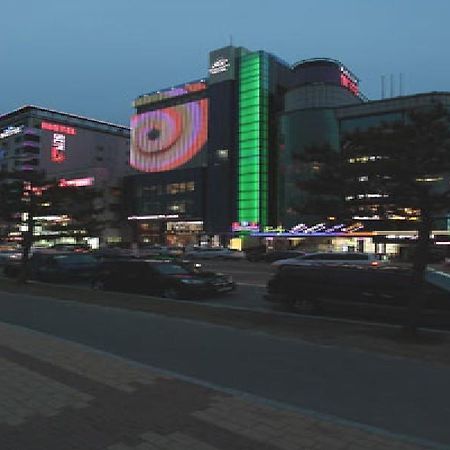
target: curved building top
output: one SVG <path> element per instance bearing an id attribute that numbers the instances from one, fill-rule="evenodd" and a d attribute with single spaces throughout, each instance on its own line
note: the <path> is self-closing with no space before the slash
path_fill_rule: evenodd
<path id="1" fill-rule="evenodd" d="M 295 75 L 294 76 L 294 82 L 296 86 L 306 84 L 321 83 L 332 84 L 346 88 L 355 95 L 359 97 L 361 96 L 359 88 L 359 79 L 344 65 L 340 61 L 328 58 L 315 58 L 300 61 L 294 64 L 291 69 Z"/>

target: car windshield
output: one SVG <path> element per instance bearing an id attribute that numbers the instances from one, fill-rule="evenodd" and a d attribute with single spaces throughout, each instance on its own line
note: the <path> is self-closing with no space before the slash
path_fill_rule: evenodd
<path id="1" fill-rule="evenodd" d="M 155 268 L 155 270 L 162 274 L 171 275 L 188 275 L 192 273 L 184 267 L 179 265 L 173 264 L 156 264 L 151 266 Z"/>

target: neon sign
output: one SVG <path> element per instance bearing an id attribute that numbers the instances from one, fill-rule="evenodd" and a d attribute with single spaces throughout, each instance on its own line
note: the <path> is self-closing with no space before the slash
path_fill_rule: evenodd
<path id="1" fill-rule="evenodd" d="M 24 126 L 22 125 L 20 126 L 10 126 L 4 130 L 0 133 L 0 139 L 3 139 L 14 135 L 19 134 L 23 131 Z"/>
<path id="2" fill-rule="evenodd" d="M 242 221 L 244 222 L 233 222 L 232 225 L 232 230 L 233 232 L 242 231 L 259 231 L 259 224 L 255 222 L 248 222 Z"/>
<path id="3" fill-rule="evenodd" d="M 228 71 L 228 70 L 230 66 L 229 60 L 230 59 L 222 57 L 217 58 L 208 70 L 211 75 L 213 75 L 221 73 Z"/>
<path id="4" fill-rule="evenodd" d="M 76 135 L 76 129 L 72 127 L 46 122 L 41 122 L 41 129 L 43 130 L 52 131 L 56 133 L 71 135 Z"/>
<path id="5" fill-rule="evenodd" d="M 341 67 L 340 81 L 342 86 L 346 88 L 355 95 L 359 95 L 359 90 L 358 83 L 357 79 L 352 76 L 344 67 Z"/>
<path id="6" fill-rule="evenodd" d="M 53 136 L 53 141 L 51 149 L 51 161 L 58 163 L 62 163 L 66 158 L 66 138 L 64 134 L 55 133 Z"/>
<path id="7" fill-rule="evenodd" d="M 94 184 L 95 178 L 93 177 L 87 177 L 83 178 L 71 179 L 67 180 L 63 178 L 59 180 L 58 185 L 60 187 L 80 187 L 91 186 Z"/>

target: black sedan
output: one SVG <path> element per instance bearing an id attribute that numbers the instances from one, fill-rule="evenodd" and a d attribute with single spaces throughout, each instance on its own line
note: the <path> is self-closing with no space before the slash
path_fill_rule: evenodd
<path id="1" fill-rule="evenodd" d="M 104 262 L 100 267 L 92 285 L 94 289 L 111 290 L 154 295 L 177 299 L 194 299 L 231 291 L 235 289 L 235 284 L 230 276 L 198 270 L 187 265 L 175 263 L 171 261 L 129 259 Z"/>
<path id="2" fill-rule="evenodd" d="M 29 278 L 46 282 L 59 282 L 91 280 L 97 271 L 98 261 L 90 255 L 85 253 L 63 252 L 48 250 L 33 253 L 28 263 L 28 274 Z M 8 262 L 3 269 L 6 276 L 14 277 L 19 274 L 21 264 L 20 257 Z"/>

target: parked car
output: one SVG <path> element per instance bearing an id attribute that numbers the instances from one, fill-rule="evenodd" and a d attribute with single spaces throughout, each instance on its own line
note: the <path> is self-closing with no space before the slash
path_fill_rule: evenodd
<path id="1" fill-rule="evenodd" d="M 76 244 L 56 244 L 49 248 L 56 251 L 61 251 L 70 252 L 70 251 L 78 253 L 87 253 L 91 251 L 91 247 L 87 244 L 80 243 Z"/>
<path id="2" fill-rule="evenodd" d="M 266 251 L 250 249 L 246 251 L 246 257 L 248 261 L 253 262 L 272 262 L 284 259 L 294 258 L 295 257 L 305 255 L 306 253 L 301 251 L 292 249 L 288 250 L 274 250 L 266 252 Z"/>
<path id="3" fill-rule="evenodd" d="M 20 260 L 22 255 L 22 254 L 20 250 L 1 250 L 0 253 L 0 266 L 7 264 L 10 260 Z"/>
<path id="4" fill-rule="evenodd" d="M 245 258 L 245 253 L 241 251 L 220 247 L 194 247 L 186 250 L 184 256 L 189 259 L 227 259 L 240 260 Z"/>
<path id="5" fill-rule="evenodd" d="M 77 280 L 89 280 L 93 278 L 96 272 L 98 265 L 98 261 L 91 255 L 83 253 L 72 252 L 51 254 L 42 252 L 34 254 L 30 260 L 30 277 L 42 281 L 57 282 Z"/>
<path id="6" fill-rule="evenodd" d="M 283 251 L 272 251 L 265 254 L 263 258 L 263 261 L 268 262 L 273 262 L 285 259 L 290 259 L 299 257 L 304 255 L 307 253 L 296 250 L 285 250 Z"/>
<path id="7" fill-rule="evenodd" d="M 105 248 L 100 248 L 92 251 L 90 254 L 99 260 L 109 259 L 130 258 L 133 256 L 131 250 L 117 247 L 103 247 Z"/>
<path id="8" fill-rule="evenodd" d="M 28 268 L 29 268 L 29 277 L 36 280 L 50 282 L 60 282 L 80 280 L 89 280 L 94 277 L 98 266 L 98 261 L 92 256 L 84 253 L 64 252 L 59 252 L 52 250 L 36 252 L 30 257 Z M 5 275 L 13 277 L 18 275 L 20 268 L 20 261 L 12 261 L 5 265 L 4 270 Z"/>
<path id="9" fill-rule="evenodd" d="M 184 253 L 184 249 L 182 247 L 178 247 L 164 246 L 155 245 L 153 246 L 141 247 L 139 250 L 139 257 L 151 257 L 154 255 L 179 256 Z"/>
<path id="10" fill-rule="evenodd" d="M 273 266 L 298 265 L 316 265 L 320 264 L 339 265 L 364 265 L 377 266 L 387 263 L 383 255 L 365 253 L 349 252 L 321 252 L 317 253 L 309 253 L 291 258 L 278 260 L 272 263 Z"/>
<path id="11" fill-rule="evenodd" d="M 112 261 L 102 264 L 92 284 L 92 288 L 104 290 L 113 290 L 154 295 L 177 299 L 198 298 L 234 290 L 236 286 L 231 277 L 223 274 L 205 271 L 182 264 L 169 261 L 131 259 Z"/>
<path id="12" fill-rule="evenodd" d="M 324 302 L 334 301 L 349 302 L 367 302 L 375 304 L 403 307 L 407 305 L 415 287 L 411 284 L 412 274 L 411 269 L 385 266 L 337 266 L 311 265 L 285 265 L 280 267 L 267 284 L 267 292 L 265 299 L 270 302 L 282 304 L 292 309 L 304 312 L 313 312 L 323 309 Z M 426 300 L 426 305 L 431 308 L 450 311 L 450 292 L 427 281 L 425 290 Z"/>

